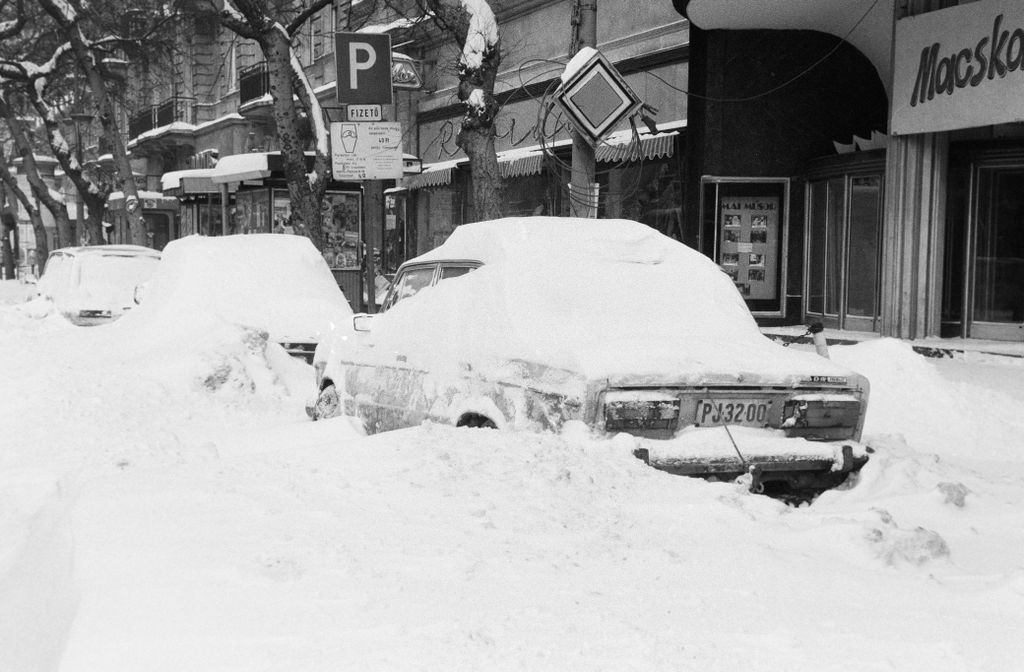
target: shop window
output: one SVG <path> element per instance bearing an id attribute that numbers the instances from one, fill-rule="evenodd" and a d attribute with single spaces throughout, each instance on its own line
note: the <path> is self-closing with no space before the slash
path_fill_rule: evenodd
<path id="1" fill-rule="evenodd" d="M 621 218 L 642 222 L 668 236 L 679 240 L 683 238 L 681 213 L 683 194 L 680 168 L 674 158 L 629 163 L 598 176 L 603 196 L 600 200 L 600 217 Z"/>
<path id="2" fill-rule="evenodd" d="M 323 254 L 332 269 L 348 270 L 359 269 L 361 262 L 360 246 L 361 196 L 359 192 L 329 192 L 325 194 L 322 209 L 322 221 L 325 243 Z"/>

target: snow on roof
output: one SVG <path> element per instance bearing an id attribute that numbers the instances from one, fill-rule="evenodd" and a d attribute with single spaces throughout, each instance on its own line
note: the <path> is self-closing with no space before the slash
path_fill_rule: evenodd
<path id="1" fill-rule="evenodd" d="M 172 241 L 164 248 L 161 263 L 141 305 L 128 316 L 131 324 L 143 323 L 164 330 L 173 330 L 185 325 L 218 319 L 269 332 L 272 338 L 311 338 L 325 331 L 330 321 L 350 318 L 352 311 L 322 256 L 307 237 L 281 234 L 256 234 L 209 237 L 195 235 Z"/>
<path id="2" fill-rule="evenodd" d="M 662 235 L 647 225 L 628 220 L 561 217 L 510 217 L 502 219 L 467 224 L 457 227 L 444 244 L 418 257 L 414 261 L 458 258 L 476 260 L 489 264 L 494 264 L 553 255 L 564 259 L 585 256 L 637 263 L 660 263 L 670 254 L 688 254 L 710 262 L 706 257 Z"/>
<path id="3" fill-rule="evenodd" d="M 566 65 L 560 77 L 563 84 L 569 80 L 574 75 L 592 58 L 598 53 L 594 47 L 584 46 L 574 55 Z"/>
<path id="4" fill-rule="evenodd" d="M 164 191 L 180 188 L 182 179 L 187 177 L 204 178 L 208 178 L 212 176 L 214 169 L 187 169 L 164 173 L 161 179 L 161 186 Z"/>
<path id="5" fill-rule="evenodd" d="M 214 183 L 221 183 L 251 179 L 261 179 L 269 176 L 271 172 L 268 163 L 268 152 L 251 152 L 224 156 L 219 158 L 217 165 L 212 171 L 211 178 Z"/>

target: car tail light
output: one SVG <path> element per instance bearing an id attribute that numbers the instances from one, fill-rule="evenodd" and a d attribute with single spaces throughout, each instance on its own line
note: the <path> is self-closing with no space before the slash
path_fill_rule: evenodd
<path id="1" fill-rule="evenodd" d="M 616 391 L 606 393 L 604 400 L 604 412 L 605 430 L 610 431 L 655 430 L 673 430 L 677 425 L 680 413 L 680 401 L 678 397 L 656 392 L 636 391 Z"/>
<path id="2" fill-rule="evenodd" d="M 838 394 L 805 394 L 790 398 L 784 404 L 781 427 L 790 436 L 802 437 L 813 440 L 832 440 L 853 438 L 859 424 L 862 405 L 861 401 L 857 396 Z"/>

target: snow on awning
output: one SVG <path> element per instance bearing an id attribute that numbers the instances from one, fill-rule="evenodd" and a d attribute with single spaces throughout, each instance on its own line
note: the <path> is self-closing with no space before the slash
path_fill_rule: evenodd
<path id="1" fill-rule="evenodd" d="M 220 193 L 221 189 L 220 184 L 214 182 L 212 178 L 215 168 L 192 169 L 173 171 L 164 173 L 161 179 L 161 187 L 165 195 L 180 196 L 190 194 L 199 194 Z"/>
<path id="2" fill-rule="evenodd" d="M 388 23 L 367 25 L 360 28 L 354 32 L 358 33 L 376 34 L 387 33 L 393 30 L 398 30 L 416 27 L 420 23 L 434 16 L 431 12 L 422 16 L 410 18 L 406 17 L 400 17 Z"/>
<path id="3" fill-rule="evenodd" d="M 143 209 L 149 210 L 156 209 L 176 209 L 180 206 L 177 199 L 170 196 L 166 196 L 160 192 L 144 190 L 139 190 L 137 193 L 139 201 Z M 124 195 L 123 191 L 114 191 L 109 194 L 107 201 L 107 208 L 111 210 L 124 210 Z"/>
<path id="4" fill-rule="evenodd" d="M 213 183 L 218 184 L 268 178 L 272 172 L 269 166 L 268 153 L 264 152 L 251 152 L 249 153 L 229 155 L 220 158 L 216 167 L 212 169 L 210 177 Z"/>

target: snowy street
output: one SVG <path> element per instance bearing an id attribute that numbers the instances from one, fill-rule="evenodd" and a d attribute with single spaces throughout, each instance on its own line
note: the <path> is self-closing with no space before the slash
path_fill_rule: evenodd
<path id="1" fill-rule="evenodd" d="M 313 370 L 258 333 L 227 323 L 180 321 L 174 328 L 124 320 L 104 327 L 76 328 L 38 302 L 23 303 L 29 287 L 4 281 L 0 292 L 0 671 L 342 670 L 900 670 L 1010 670 L 1019 667 L 1024 601 L 1024 359 L 979 355 L 962 360 L 925 359 L 891 338 L 831 349 L 833 359 L 867 376 L 873 387 L 864 438 L 877 452 L 853 484 L 796 509 L 738 486 L 672 476 L 647 467 L 632 456 L 634 438 L 595 436 L 575 424 L 557 435 L 425 426 L 367 437 L 346 417 L 311 423 L 303 410 Z"/>

